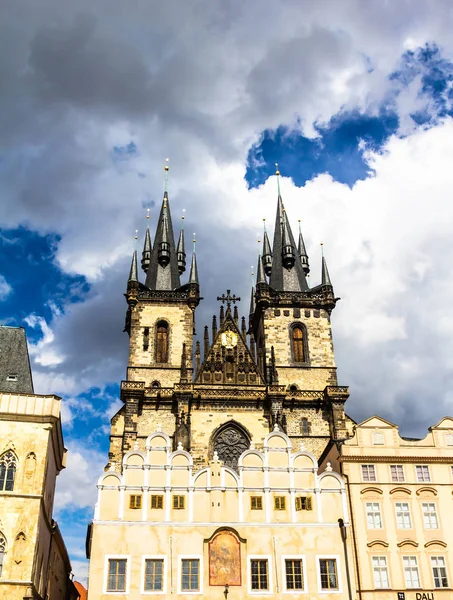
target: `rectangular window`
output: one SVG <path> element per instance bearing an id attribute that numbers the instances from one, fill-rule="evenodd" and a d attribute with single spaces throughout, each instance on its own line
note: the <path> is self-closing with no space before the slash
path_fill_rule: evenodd
<path id="1" fill-rule="evenodd" d="M 321 587 L 322 590 L 338 590 L 337 559 L 320 559 L 319 562 L 320 573 Z"/>
<path id="2" fill-rule="evenodd" d="M 151 509 L 163 509 L 163 495 L 152 495 L 151 498 Z"/>
<path id="3" fill-rule="evenodd" d="M 250 502 L 251 510 L 262 510 L 262 497 L 260 496 L 251 496 L 250 498 Z"/>
<path id="4" fill-rule="evenodd" d="M 199 591 L 200 587 L 199 583 L 200 573 L 199 563 L 200 563 L 199 559 L 183 559 L 181 566 L 181 591 Z"/>
<path id="5" fill-rule="evenodd" d="M 18 380 L 18 375 L 16 374 L 8 374 L 6 378 L 7 381 L 12 382 L 17 382 Z"/>
<path id="6" fill-rule="evenodd" d="M 296 511 L 305 510 L 312 510 L 312 498 L 310 497 L 296 497 L 295 501 L 295 505 Z"/>
<path id="7" fill-rule="evenodd" d="M 367 524 L 369 529 L 378 529 L 382 528 L 382 523 L 379 503 L 366 503 Z"/>
<path id="8" fill-rule="evenodd" d="M 446 569 L 445 558 L 441 556 L 431 557 L 431 564 L 433 573 L 434 583 L 435 588 L 447 588 L 448 586 L 447 570 Z"/>
<path id="9" fill-rule="evenodd" d="M 372 562 L 374 578 L 374 584 L 376 589 L 384 589 L 389 588 L 389 579 L 388 574 L 387 561 L 385 556 L 372 556 Z"/>
<path id="10" fill-rule="evenodd" d="M 404 482 L 405 480 L 404 473 L 404 469 L 403 465 L 392 465 L 390 466 L 391 474 L 391 478 L 392 482 Z"/>
<path id="11" fill-rule="evenodd" d="M 173 495 L 173 509 L 184 509 L 185 507 L 185 496 L 181 495 Z"/>
<path id="12" fill-rule="evenodd" d="M 430 477 L 429 466 L 427 465 L 417 465 L 416 468 L 417 481 L 420 482 L 429 482 L 431 481 Z"/>
<path id="13" fill-rule="evenodd" d="M 144 351 L 148 350 L 149 346 L 149 327 L 145 327 L 144 329 L 143 338 L 143 349 Z"/>
<path id="14" fill-rule="evenodd" d="M 285 510 L 286 508 L 286 498 L 283 496 L 278 496 L 274 497 L 274 506 L 275 510 Z"/>
<path id="15" fill-rule="evenodd" d="M 285 562 L 286 586 L 286 590 L 303 590 L 304 588 L 303 567 L 301 559 L 286 559 Z"/>
<path id="16" fill-rule="evenodd" d="M 131 493 L 129 501 L 129 508 L 132 509 L 141 509 L 142 507 L 142 495 L 132 495 Z"/>
<path id="17" fill-rule="evenodd" d="M 145 559 L 145 572 L 144 591 L 163 591 L 163 559 Z"/>
<path id="18" fill-rule="evenodd" d="M 108 559 L 108 572 L 107 591 L 115 591 L 122 592 L 126 591 L 126 575 L 127 559 Z"/>
<path id="19" fill-rule="evenodd" d="M 261 559 L 259 560 L 251 560 L 251 590 L 268 590 L 268 563 L 267 559 Z"/>
<path id="20" fill-rule="evenodd" d="M 376 477 L 375 466 L 373 465 L 361 465 L 362 476 L 362 480 L 368 482 L 374 482 L 376 481 Z"/>
<path id="21" fill-rule="evenodd" d="M 372 441 L 373 445 L 384 445 L 385 441 L 384 434 L 383 434 L 379 432 L 374 432 L 372 435 Z"/>
<path id="22" fill-rule="evenodd" d="M 409 529 L 412 527 L 410 513 L 409 505 L 410 504 L 406 503 L 399 502 L 395 504 L 397 521 L 397 529 Z"/>
<path id="23" fill-rule="evenodd" d="M 420 582 L 417 562 L 417 558 L 413 556 L 407 556 L 403 558 L 403 564 L 406 586 L 408 588 L 420 588 Z"/>
<path id="24" fill-rule="evenodd" d="M 436 505 L 433 503 L 422 503 L 422 507 L 424 524 L 424 529 L 438 529 L 438 521 L 436 509 Z"/>
<path id="25" fill-rule="evenodd" d="M 453 446 L 453 434 L 450 433 L 445 435 L 446 445 L 449 446 Z"/>

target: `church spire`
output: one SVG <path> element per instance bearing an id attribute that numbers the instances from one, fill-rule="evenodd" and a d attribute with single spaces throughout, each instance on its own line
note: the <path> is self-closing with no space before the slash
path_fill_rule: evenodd
<path id="1" fill-rule="evenodd" d="M 171 291 L 180 287 L 180 282 L 177 255 L 174 238 L 168 194 L 168 158 L 165 167 L 165 189 L 160 213 L 156 230 L 154 246 L 152 249 L 150 264 L 147 273 L 145 285 L 152 290 L 165 290 Z"/>
<path id="2" fill-rule="evenodd" d="M 262 260 L 265 272 L 267 276 L 270 276 L 272 268 L 272 251 L 267 232 L 265 223 L 266 219 L 263 219 L 264 228 L 263 241 L 263 251 Z"/>
<path id="3" fill-rule="evenodd" d="M 300 218 L 298 222 L 299 224 L 299 233 L 298 248 L 298 252 L 302 265 L 305 275 L 308 275 L 310 271 L 309 265 L 309 261 L 302 234 Z"/>
<path id="4" fill-rule="evenodd" d="M 300 256 L 296 250 L 296 246 L 287 215 L 285 210 L 280 192 L 280 173 L 276 164 L 277 169 L 276 172 L 278 187 L 278 192 L 277 211 L 275 224 L 273 248 L 272 259 L 272 267 L 269 286 L 278 291 L 292 291 L 297 292 L 309 290 Z"/>
<path id="5" fill-rule="evenodd" d="M 131 266 L 129 275 L 128 282 L 138 282 L 138 277 L 137 256 L 137 252 L 138 251 L 134 250 L 132 258 Z"/>
<path id="6" fill-rule="evenodd" d="M 193 249 L 191 267 L 190 271 L 189 284 L 194 284 L 198 286 L 199 286 L 199 282 L 197 265 L 196 258 L 196 250 L 195 252 L 196 244 L 195 234 L 194 232 L 193 245 Z"/>
<path id="7" fill-rule="evenodd" d="M 332 285 L 328 269 L 326 260 L 324 256 L 323 244 L 321 244 L 322 252 L 322 276 L 321 285 L 326 286 L 331 286 L 332 288 Z"/>
<path id="8" fill-rule="evenodd" d="M 148 208 L 146 217 L 147 221 L 147 225 L 145 235 L 144 247 L 143 247 L 141 263 L 142 268 L 145 273 L 147 272 L 150 264 L 152 248 L 151 237 L 149 229 L 150 209 Z"/>
<path id="9" fill-rule="evenodd" d="M 184 214 L 182 216 L 182 221 L 180 234 L 177 249 L 178 268 L 180 276 L 186 269 L 186 257 L 184 241 Z M 184 208 L 182 212 L 184 213 Z"/>

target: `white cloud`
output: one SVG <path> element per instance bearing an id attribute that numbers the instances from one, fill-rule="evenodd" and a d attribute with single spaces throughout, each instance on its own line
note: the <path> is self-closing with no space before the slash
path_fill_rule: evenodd
<path id="1" fill-rule="evenodd" d="M 11 294 L 12 290 L 12 286 L 8 283 L 3 275 L 0 275 L 0 302 L 6 300 L 7 297 Z"/>

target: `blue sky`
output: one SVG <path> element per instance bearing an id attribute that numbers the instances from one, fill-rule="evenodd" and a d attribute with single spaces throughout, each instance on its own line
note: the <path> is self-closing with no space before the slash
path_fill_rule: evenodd
<path id="1" fill-rule="evenodd" d="M 108 16 L 83 1 L 76 10 L 47 0 L 38 12 L 22 0 L 10 9 L 1 40 L 6 92 L 3 96 L 0 155 L 0 189 L 6 210 L 1 218 L 0 322 L 26 326 L 29 341 L 36 392 L 61 394 L 68 468 L 59 476 L 56 509 L 77 577 L 85 577 L 84 537 L 96 497 L 95 483 L 107 461 L 109 419 L 120 406 L 119 383 L 126 371 L 127 335 L 122 332 L 126 307 L 123 297 L 136 228 L 142 241 L 147 207 L 154 227 L 163 189 L 163 159 L 170 157 L 170 198 L 175 229 L 185 208 L 185 232 L 195 232 L 203 300 L 197 314 L 198 333 L 218 309 L 215 298 L 228 287 L 243 297 L 242 314 L 248 315 L 251 265 L 255 265 L 263 217 L 272 232 L 276 205 L 275 162 L 279 162 L 283 195 L 294 230 L 300 218 L 312 265 L 311 282 L 316 285 L 320 276 L 320 241 L 324 246 L 335 291 L 342 298 L 332 318 L 340 382 L 351 387 L 348 413 L 359 421 L 374 412 L 398 424 L 406 435 L 421 435 L 445 414 L 453 412 L 451 395 L 453 320 L 449 317 L 451 235 L 453 52 L 450 32 L 453 18 L 447 2 L 417 3 L 410 15 L 398 6 L 382 8 L 380 3 L 330 2 L 328 11 L 319 10 L 320 3 L 308 2 L 302 15 L 299 3 L 281 2 L 278 11 L 269 3 L 257 12 L 253 5 L 225 4 L 221 12 L 201 0 L 196 11 L 171 2 L 150 14 L 144 2 L 141 13 L 125 15 L 119 2 Z"/>

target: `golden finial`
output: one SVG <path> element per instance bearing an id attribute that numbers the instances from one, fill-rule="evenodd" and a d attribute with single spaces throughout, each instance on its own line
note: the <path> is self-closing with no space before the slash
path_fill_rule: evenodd
<path id="1" fill-rule="evenodd" d="M 164 169 L 166 171 L 170 170 L 169 169 L 169 158 L 167 158 L 165 159 L 166 163 Z"/>
<path id="2" fill-rule="evenodd" d="M 278 163 L 275 163 L 276 170 L 275 175 L 278 176 L 280 175 L 280 172 L 278 167 Z"/>
<path id="3" fill-rule="evenodd" d="M 167 157 L 164 169 L 165 171 L 165 192 L 168 193 L 168 175 L 169 167 L 168 163 L 169 159 Z"/>
<path id="4" fill-rule="evenodd" d="M 193 236 L 193 252 L 195 252 L 196 246 L 196 234 L 194 231 Z"/>
<path id="5" fill-rule="evenodd" d="M 149 222 L 150 216 L 150 208 L 147 208 L 147 213 L 146 218 Z"/>
<path id="6" fill-rule="evenodd" d="M 322 241 L 320 244 L 321 248 L 322 256 L 324 256 L 324 251 L 323 247 L 324 245 Z"/>
<path id="7" fill-rule="evenodd" d="M 138 228 L 137 230 L 136 228 L 135 233 L 134 239 L 137 240 L 138 238 Z"/>

